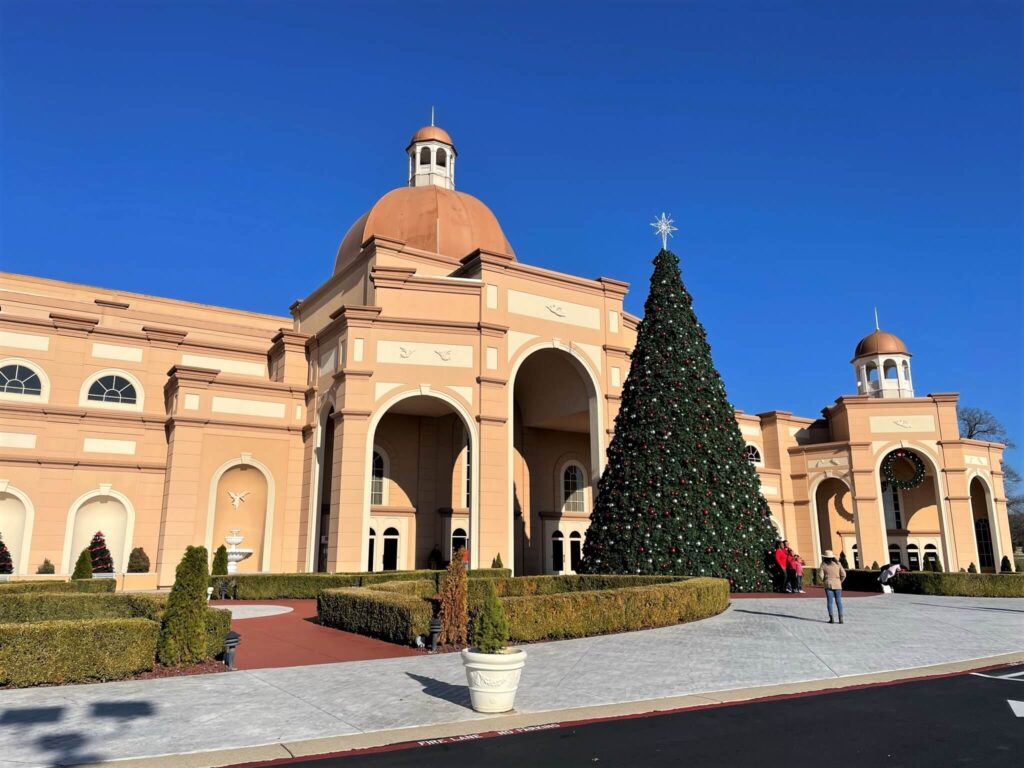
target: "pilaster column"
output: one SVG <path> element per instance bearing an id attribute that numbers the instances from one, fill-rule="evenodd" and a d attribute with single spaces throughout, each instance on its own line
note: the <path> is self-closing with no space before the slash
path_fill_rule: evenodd
<path id="1" fill-rule="evenodd" d="M 869 567 L 873 561 L 877 561 L 880 565 L 888 562 L 888 552 L 887 537 L 881 500 L 879 496 L 879 483 L 874 466 L 874 460 L 870 443 L 851 443 L 851 480 L 854 508 L 855 529 L 861 563 L 865 567 Z"/>

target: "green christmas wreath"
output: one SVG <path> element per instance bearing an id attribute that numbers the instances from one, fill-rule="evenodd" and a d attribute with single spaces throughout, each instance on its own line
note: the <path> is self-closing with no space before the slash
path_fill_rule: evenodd
<path id="1" fill-rule="evenodd" d="M 881 467 L 882 476 L 891 487 L 906 490 L 920 486 L 923 481 L 925 473 L 925 465 L 917 454 L 909 450 L 900 448 L 890 452 L 883 460 Z M 893 465 L 898 459 L 903 459 L 909 462 L 913 468 L 914 473 L 910 479 L 898 479 L 893 472 Z"/>

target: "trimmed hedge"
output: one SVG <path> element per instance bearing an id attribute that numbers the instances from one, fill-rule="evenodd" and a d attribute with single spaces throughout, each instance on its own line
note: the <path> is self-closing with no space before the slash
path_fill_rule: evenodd
<path id="1" fill-rule="evenodd" d="M 842 586 L 844 590 L 867 592 L 881 592 L 881 586 L 878 580 L 879 570 L 847 569 L 847 577 Z M 804 567 L 804 583 L 816 586 L 822 586 L 818 569 Z"/>
<path id="2" fill-rule="evenodd" d="M 82 593 L 100 593 L 115 592 L 117 584 L 115 579 L 89 579 L 74 581 L 19 581 L 0 583 L 0 596 L 4 596 L 18 593 L 44 592 L 49 593 L 65 593 L 69 592 Z"/>
<path id="3" fill-rule="evenodd" d="M 951 596 L 986 597 L 1024 597 L 1024 574 L 982 574 L 951 572 L 932 572 L 917 571 L 900 574 L 891 582 L 896 592 L 913 594 Z"/>
<path id="4" fill-rule="evenodd" d="M 93 594 L 44 593 L 40 594 L 14 594 L 0 598 L 0 623 L 22 623 L 61 620 L 79 620 L 125 618 L 142 618 L 158 620 L 166 605 L 166 597 L 149 594 Z"/>
<path id="5" fill-rule="evenodd" d="M 51 621 L 0 625 L 0 684 L 18 686 L 120 679 L 139 672 L 153 669 L 160 624 L 149 619 L 124 619 L 101 619 L 70 621 Z"/>
<path id="6" fill-rule="evenodd" d="M 366 588 L 374 591 L 378 591 L 405 594 L 416 596 L 422 598 L 432 598 L 437 592 L 437 587 L 436 582 L 432 579 L 421 579 L 417 580 L 400 580 L 385 582 L 381 582 L 370 585 Z"/>
<path id="7" fill-rule="evenodd" d="M 723 579 L 700 577 L 680 581 L 632 587 L 503 598 L 502 602 L 509 620 L 510 640 L 518 642 L 574 638 L 659 627 L 702 619 L 721 613 L 729 605 L 729 582 Z"/>
<path id="8" fill-rule="evenodd" d="M 601 575 L 554 575 L 507 578 L 494 581 L 498 597 L 511 597 L 556 594 L 571 592 L 612 589 L 674 582 L 682 580 L 679 576 Z M 486 594 L 486 584 L 481 582 L 470 583 L 470 608 L 482 605 Z"/>
<path id="9" fill-rule="evenodd" d="M 208 607 L 205 615 L 206 635 L 206 657 L 210 659 L 216 659 L 223 653 L 226 636 L 230 630 L 231 618 L 231 612 L 225 609 Z"/>
<path id="10" fill-rule="evenodd" d="M 319 594 L 317 610 L 319 620 L 322 625 L 407 645 L 413 644 L 417 636 L 428 632 L 428 626 L 433 613 L 431 602 L 419 596 L 386 590 L 358 588 L 328 589 Z"/>
<path id="11" fill-rule="evenodd" d="M 436 593 L 444 572 L 433 570 L 413 570 L 352 573 L 237 574 L 226 576 L 212 576 L 209 583 L 214 589 L 214 597 L 218 597 L 221 582 L 226 583 L 228 596 L 234 599 L 246 600 L 261 599 L 312 599 L 325 589 L 366 586 L 386 582 L 429 579 L 434 581 Z M 469 578 L 504 578 L 511 575 L 510 569 L 477 569 L 469 571 Z"/>

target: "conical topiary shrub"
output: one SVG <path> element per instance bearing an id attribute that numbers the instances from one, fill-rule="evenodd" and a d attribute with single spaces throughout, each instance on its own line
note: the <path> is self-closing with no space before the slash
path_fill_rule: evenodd
<path id="1" fill-rule="evenodd" d="M 502 569 L 504 568 L 502 560 L 500 553 L 495 556 L 495 557 L 492 561 L 491 567 L 497 569 Z"/>
<path id="2" fill-rule="evenodd" d="M 212 565 L 211 573 L 213 576 L 228 575 L 228 558 L 226 546 L 222 544 L 216 549 Z"/>
<path id="3" fill-rule="evenodd" d="M 841 551 L 839 557 L 839 562 L 841 566 L 845 569 L 849 569 L 849 564 L 846 556 L 845 551 Z"/>
<path id="4" fill-rule="evenodd" d="M 129 557 L 127 569 L 127 573 L 148 573 L 150 570 L 150 559 L 142 547 L 137 547 L 132 549 Z"/>
<path id="5" fill-rule="evenodd" d="M 104 536 L 101 531 L 97 531 L 94 535 L 89 547 L 91 563 L 91 569 L 93 573 L 114 573 L 114 568 L 112 557 L 109 550 L 106 545 Z"/>
<path id="6" fill-rule="evenodd" d="M 90 550 L 87 548 L 82 550 L 76 562 L 72 575 L 72 580 L 91 579 L 93 576 L 91 555 Z"/>
<path id="7" fill-rule="evenodd" d="M 968 573 L 978 573 L 978 570 L 974 562 L 971 562 L 967 570 Z"/>
<path id="8" fill-rule="evenodd" d="M 1008 557 L 1004 555 L 1001 559 L 1000 568 L 1000 573 L 1012 573 L 1012 566 Z"/>
<path id="9" fill-rule="evenodd" d="M 158 659 L 162 664 L 177 666 L 199 663 L 206 657 L 206 629 L 207 589 L 209 580 L 208 563 L 208 552 L 205 547 L 189 546 L 176 570 L 176 576 L 163 617 L 158 647 Z"/>
<path id="10" fill-rule="evenodd" d="M 55 568 L 52 562 L 48 558 L 44 558 L 43 562 L 37 569 L 36 574 L 49 574 L 51 575 L 55 573 Z"/>
<path id="11" fill-rule="evenodd" d="M 1 532 L 0 534 L 0 575 L 9 575 L 13 573 L 13 564 L 10 552 L 3 540 Z"/>
<path id="12" fill-rule="evenodd" d="M 494 654 L 503 650 L 508 646 L 509 632 L 509 626 L 506 614 L 497 594 L 496 588 L 491 580 L 487 580 L 485 600 L 481 609 L 474 619 L 473 632 L 473 643 L 479 652 Z"/>
<path id="13" fill-rule="evenodd" d="M 441 632 L 438 639 L 442 644 L 455 645 L 465 645 L 467 641 L 468 609 L 468 577 L 463 559 L 463 549 L 454 554 L 441 583 L 439 618 L 441 622 Z"/>

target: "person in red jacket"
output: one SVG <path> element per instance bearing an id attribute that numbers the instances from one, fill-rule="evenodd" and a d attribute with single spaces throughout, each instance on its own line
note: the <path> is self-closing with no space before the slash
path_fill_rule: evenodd
<path id="1" fill-rule="evenodd" d="M 774 555 L 776 564 L 778 571 L 776 575 L 778 586 L 778 590 L 787 592 L 790 591 L 788 582 L 787 569 L 788 556 L 787 553 L 788 545 L 787 541 L 783 540 L 778 542 Z"/>

